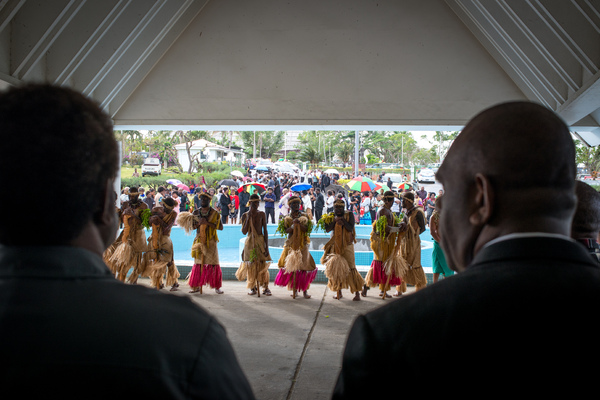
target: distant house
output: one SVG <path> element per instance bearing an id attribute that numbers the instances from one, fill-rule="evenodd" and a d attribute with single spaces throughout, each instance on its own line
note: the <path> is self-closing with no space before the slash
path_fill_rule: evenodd
<path id="1" fill-rule="evenodd" d="M 243 163 L 245 159 L 245 153 L 240 148 L 236 147 L 228 148 L 209 141 L 205 139 L 199 139 L 191 142 L 190 153 L 193 156 L 198 154 L 197 159 L 201 162 L 212 162 L 231 161 L 237 164 Z M 178 160 L 184 171 L 187 171 L 189 167 L 189 158 L 187 152 L 185 142 L 174 146 L 177 152 Z"/>

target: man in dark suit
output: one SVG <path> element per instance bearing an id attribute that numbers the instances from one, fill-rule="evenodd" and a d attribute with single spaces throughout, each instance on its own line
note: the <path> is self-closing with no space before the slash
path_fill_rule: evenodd
<path id="1" fill-rule="evenodd" d="M 110 118 L 94 103 L 75 91 L 44 85 L 30 85 L 0 93 L 0 171 L 11 171 L 11 176 L 20 181 L 34 176 L 45 185 L 55 185 L 69 195 L 49 197 L 43 207 L 17 213 L 5 212 L 0 227 L 0 342 L 4 345 L 0 355 L 0 387 L 8 393 L 17 393 L 28 398 L 48 397 L 97 399 L 120 398 L 157 398 L 254 399 L 252 391 L 222 327 L 217 320 L 186 297 L 168 295 L 140 285 L 127 285 L 115 279 L 103 261 L 102 254 L 116 236 L 118 223 L 115 208 L 114 180 L 118 170 L 118 151 Z M 9 196 L 0 196 L 0 210 L 14 210 L 14 200 Z M 17 149 L 26 148 L 35 163 L 22 163 Z"/>
<path id="2" fill-rule="evenodd" d="M 526 102 L 511 102 L 489 108 L 470 121 L 454 142 L 437 174 L 446 191 L 441 201 L 440 236 L 445 254 L 457 274 L 357 318 L 348 337 L 334 398 L 365 398 L 374 394 L 384 397 L 397 392 L 405 396 L 424 394 L 430 397 L 459 395 L 463 398 L 483 398 L 522 395 L 549 396 L 567 394 L 578 399 L 596 388 L 597 368 L 590 366 L 600 355 L 596 340 L 598 330 L 596 317 L 600 303 L 600 268 L 583 247 L 569 237 L 576 200 L 574 191 L 576 170 L 574 145 L 567 126 L 551 111 L 539 105 Z"/>

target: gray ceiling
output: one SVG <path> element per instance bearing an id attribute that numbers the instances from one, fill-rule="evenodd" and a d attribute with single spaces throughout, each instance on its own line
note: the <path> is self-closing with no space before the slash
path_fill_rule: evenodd
<path id="1" fill-rule="evenodd" d="M 192 33 L 201 28 L 209 35 L 210 23 L 226 27 L 231 10 L 244 9 L 244 21 L 267 12 L 288 23 L 302 25 L 314 18 L 334 27 L 337 18 L 368 10 L 364 4 L 374 7 L 413 11 L 416 1 L 384 0 L 379 1 L 355 0 L 331 2 L 341 13 L 311 13 L 311 8 L 328 2 L 292 1 L 285 2 L 294 12 L 289 16 L 281 0 L 37 0 L 0 0 L 0 88 L 10 85 L 41 81 L 74 87 L 96 99 L 116 121 L 137 103 L 137 108 L 144 108 L 144 88 L 159 80 L 164 81 L 188 73 L 193 67 L 188 64 L 176 72 L 167 61 L 176 54 L 178 40 L 188 45 Z M 520 92 L 519 96 L 541 103 L 558 112 L 589 145 L 600 145 L 600 0 L 420 0 L 417 17 L 427 21 L 427 6 L 438 18 L 451 19 L 457 35 L 466 33 L 476 40 L 479 46 Z M 429 114 L 436 114 L 435 107 L 415 107 L 399 122 L 428 120 Z M 224 123 L 234 122 L 237 109 L 232 108 L 227 115 L 213 118 Z M 424 66 L 430 77 L 438 73 L 435 66 Z M 290 117 L 283 118 L 279 123 L 294 121 L 292 97 Z M 381 116 L 374 111 L 363 120 L 375 121 Z M 467 121 L 466 113 L 452 121 L 458 125 Z M 310 113 L 301 114 L 303 123 L 311 124 Z M 468 88 L 470 71 L 459 83 Z M 272 41 L 285 41 L 287 35 L 273 35 Z M 214 74 L 213 70 L 194 70 L 194 74 Z M 275 95 L 265 107 L 275 107 L 278 103 Z M 177 120 L 194 120 L 183 113 Z M 367 33 L 372 25 L 364 25 L 359 28 Z M 302 56 L 310 59 L 311 52 L 306 49 Z M 221 55 L 221 48 L 206 56 Z M 262 122 L 274 119 L 266 113 Z M 187 97 L 184 88 L 177 97 Z M 144 117 L 137 117 L 140 125 L 144 125 Z M 476 105 L 487 105 L 485 101 L 477 100 Z M 475 95 L 478 87 L 468 89 Z M 416 43 L 421 39 L 416 37 L 409 39 Z M 183 102 L 192 102 L 192 98 L 183 98 Z M 297 13 L 303 7 L 306 14 Z M 490 92 L 490 102 L 496 99 Z M 372 75 L 381 73 L 375 68 Z M 169 73 L 163 72 L 169 64 Z"/>

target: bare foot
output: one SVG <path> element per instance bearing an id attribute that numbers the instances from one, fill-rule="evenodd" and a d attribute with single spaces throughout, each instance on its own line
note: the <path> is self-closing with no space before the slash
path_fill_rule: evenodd
<path id="1" fill-rule="evenodd" d="M 343 297 L 340 289 L 333 297 L 334 299 L 338 299 L 338 300 L 342 298 Z"/>
<path id="2" fill-rule="evenodd" d="M 217 294 L 223 294 L 224 292 L 218 288 L 216 288 L 215 291 Z"/>
<path id="3" fill-rule="evenodd" d="M 361 295 L 364 297 L 368 296 L 367 295 L 367 291 L 368 289 L 367 285 L 363 285 L 363 287 Z"/>
<path id="4" fill-rule="evenodd" d="M 360 301 L 360 297 L 361 293 L 357 291 L 355 294 L 355 298 L 354 296 L 353 301 Z"/>
<path id="5" fill-rule="evenodd" d="M 308 294 L 307 291 L 304 291 L 303 294 L 304 298 L 308 299 L 311 298 L 311 295 Z"/>

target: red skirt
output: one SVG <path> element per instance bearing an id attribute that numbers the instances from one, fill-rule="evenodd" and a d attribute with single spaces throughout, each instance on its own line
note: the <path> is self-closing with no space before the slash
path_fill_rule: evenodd
<path id="1" fill-rule="evenodd" d="M 309 285 L 313 282 L 316 277 L 317 273 L 317 268 L 312 271 L 306 271 L 302 270 L 291 274 L 290 273 L 286 273 L 284 268 L 281 268 L 278 273 L 274 281 L 274 285 L 283 287 L 287 286 L 291 290 L 304 291 L 308 290 Z"/>
<path id="2" fill-rule="evenodd" d="M 385 272 L 383 268 L 383 261 L 373 260 L 371 266 L 373 270 L 373 282 L 377 284 L 388 284 L 391 286 L 401 285 L 402 281 L 401 277 L 397 277 L 393 273 L 388 282 L 388 276 Z"/>
<path id="3" fill-rule="evenodd" d="M 193 288 L 208 285 L 212 288 L 219 289 L 222 285 L 222 273 L 220 265 L 194 264 L 190 273 L 188 282 L 189 286 Z"/>

